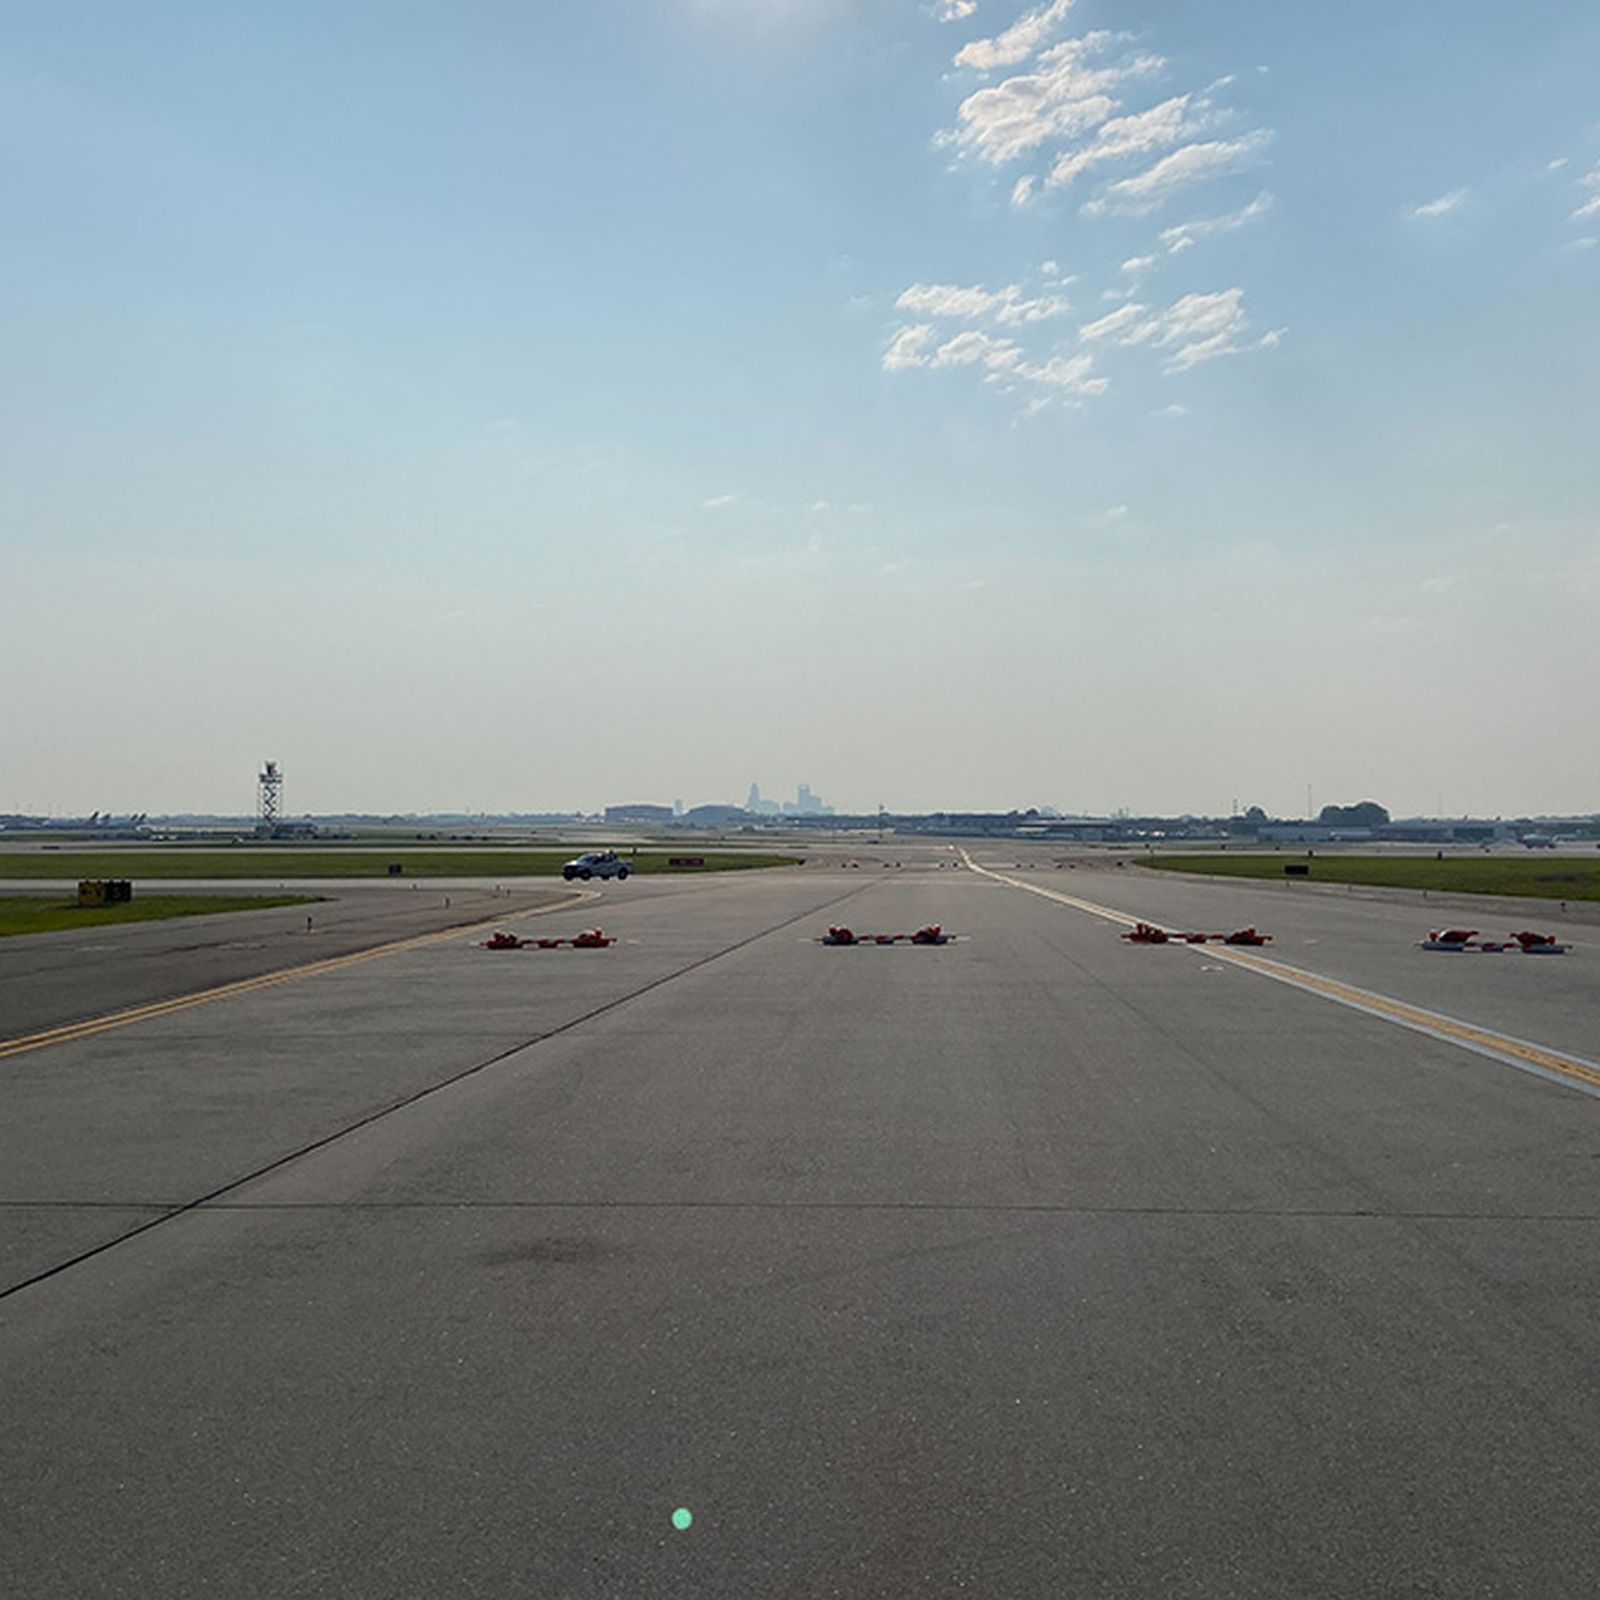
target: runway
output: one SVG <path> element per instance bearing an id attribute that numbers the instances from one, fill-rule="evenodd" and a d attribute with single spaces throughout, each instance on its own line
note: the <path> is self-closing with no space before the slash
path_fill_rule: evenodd
<path id="1" fill-rule="evenodd" d="M 0 1401 L 8 1418 L 0 1586 L 30 1596 L 1120 1596 L 1579 1595 L 1592 1587 L 1600 1409 L 1593 1387 L 1600 1274 L 1600 1106 L 1586 1093 L 1185 947 L 1134 948 L 1105 917 L 997 880 L 923 844 L 724 878 L 604 886 L 596 902 L 539 916 L 526 931 L 601 924 L 621 941 L 607 951 L 485 953 L 466 932 L 0 1060 Z M 1266 928 L 1274 960 L 1577 1058 L 1596 1059 L 1595 933 L 1560 960 L 1428 956 L 1414 907 L 1053 864 L 983 847 L 971 860 L 1019 883 L 1173 926 Z M 815 939 L 836 920 L 870 933 L 939 922 L 959 936 L 947 947 L 823 948 Z M 125 993 L 114 962 L 81 968 L 89 999 Z"/>

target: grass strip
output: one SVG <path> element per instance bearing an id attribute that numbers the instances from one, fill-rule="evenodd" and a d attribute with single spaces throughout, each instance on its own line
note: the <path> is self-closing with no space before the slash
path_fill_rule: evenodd
<path id="1" fill-rule="evenodd" d="M 0 896 L 0 937 L 212 914 L 318 903 L 321 897 L 300 895 L 257 896 L 184 894 L 137 896 L 128 903 L 96 907 L 79 907 L 75 901 L 62 901 L 41 895 Z"/>
<path id="2" fill-rule="evenodd" d="M 488 847 L 447 849 L 255 847 L 202 850 L 189 848 L 80 851 L 0 851 L 0 880 L 113 878 L 210 879 L 380 878 L 389 876 L 389 864 L 399 864 L 405 877 L 486 877 L 503 878 L 559 876 L 563 864 L 581 852 Z M 682 851 L 621 853 L 632 871 L 647 875 L 767 868 L 799 864 L 801 857 L 727 852 L 709 853 L 686 848 Z M 673 867 L 670 858 L 681 855 L 703 859 L 702 867 Z"/>
<path id="3" fill-rule="evenodd" d="M 1304 876 L 1308 881 L 1558 900 L 1600 900 L 1600 861 L 1544 854 L 1529 857 L 1370 855 L 1249 854 L 1229 852 L 1186 855 L 1154 854 L 1141 864 L 1158 870 L 1255 879 L 1285 881 L 1285 865 L 1308 868 Z"/>

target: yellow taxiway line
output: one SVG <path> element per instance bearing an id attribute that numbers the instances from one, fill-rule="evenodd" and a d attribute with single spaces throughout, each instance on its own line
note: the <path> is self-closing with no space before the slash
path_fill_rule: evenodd
<path id="1" fill-rule="evenodd" d="M 469 933 L 559 911 L 599 897 L 594 890 L 579 890 L 550 905 L 478 921 L 268 973 L 238 981 L 7 1040 L 0 1040 L 0 1059 L 59 1044 L 68 1043 L 106 1031 L 178 1013 L 202 1005 L 345 968 L 401 952 L 421 948 Z"/>
<path id="2" fill-rule="evenodd" d="M 1350 1007 L 1600 1097 L 1600 1064 L 1561 1053 L 1399 1000 L 1316 974 L 1237 947 L 1210 942 L 1186 947 Z M 978 874 L 1130 928 L 1138 919 L 1109 907 L 1014 878 L 981 866 L 963 851 L 967 865 Z"/>

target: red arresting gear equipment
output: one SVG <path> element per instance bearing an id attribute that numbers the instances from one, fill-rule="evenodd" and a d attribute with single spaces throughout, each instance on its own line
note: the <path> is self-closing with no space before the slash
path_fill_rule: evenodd
<path id="1" fill-rule="evenodd" d="M 819 942 L 826 945 L 841 946 L 892 945 L 902 942 L 917 945 L 943 945 L 951 942 L 951 936 L 944 932 L 940 924 L 923 926 L 911 934 L 857 934 L 845 926 L 830 926 L 827 933 Z"/>
<path id="2" fill-rule="evenodd" d="M 492 950 L 510 950 L 530 948 L 545 950 L 569 946 L 575 949 L 605 948 L 617 942 L 616 938 L 606 936 L 598 929 L 590 929 L 569 939 L 548 937 L 532 938 L 520 938 L 506 930 L 498 930 L 479 944 L 481 948 Z"/>
<path id="3" fill-rule="evenodd" d="M 1120 935 L 1123 939 L 1139 944 L 1164 944 L 1176 941 L 1194 945 L 1214 942 L 1242 946 L 1260 946 L 1271 941 L 1271 936 L 1261 933 L 1253 926 L 1227 934 L 1196 932 L 1169 932 L 1149 923 L 1141 921 L 1136 923 L 1133 929 Z"/>
<path id="4" fill-rule="evenodd" d="M 1453 929 L 1431 931 L 1420 944 L 1424 950 L 1469 953 L 1518 953 L 1530 955 L 1563 955 L 1569 947 L 1559 942 L 1555 936 L 1524 930 L 1512 934 L 1505 940 L 1479 940 L 1477 930 Z"/>

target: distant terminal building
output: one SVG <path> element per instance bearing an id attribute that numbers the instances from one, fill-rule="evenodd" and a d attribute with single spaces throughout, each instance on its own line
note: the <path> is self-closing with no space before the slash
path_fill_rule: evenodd
<path id="1" fill-rule="evenodd" d="M 626 804 L 605 807 L 603 815 L 606 823 L 671 823 L 675 816 L 674 808 L 668 805 L 646 804 Z"/>
<path id="2" fill-rule="evenodd" d="M 722 804 L 708 804 L 690 808 L 680 819 L 689 826 L 708 827 L 723 827 L 744 825 L 756 820 L 750 810 L 738 806 Z"/>
<path id="3" fill-rule="evenodd" d="M 1378 837 L 1390 842 L 1487 844 L 1508 842 L 1516 838 L 1516 829 L 1501 819 L 1418 819 L 1392 822 L 1378 830 Z"/>
<path id="4" fill-rule="evenodd" d="M 1325 824 L 1305 822 L 1279 822 L 1261 825 L 1257 831 L 1258 840 L 1265 843 L 1310 843 L 1351 842 L 1372 839 L 1371 829 L 1336 829 Z"/>
<path id="5" fill-rule="evenodd" d="M 1487 844 L 1507 842 L 1517 837 L 1515 828 L 1500 820 L 1460 819 L 1409 819 L 1402 821 L 1385 823 L 1374 828 L 1335 826 L 1317 822 L 1272 822 L 1259 825 L 1255 833 L 1260 842 L 1278 844 L 1352 843 L 1374 841 L 1421 844 Z"/>

